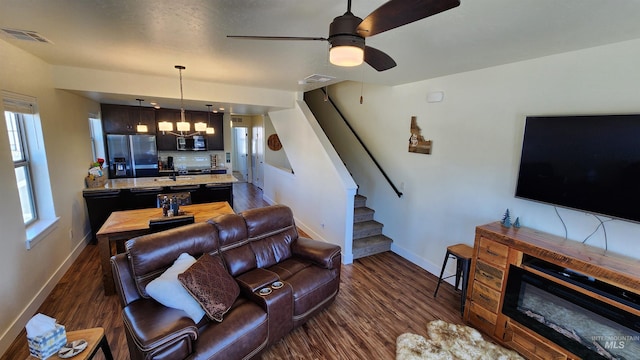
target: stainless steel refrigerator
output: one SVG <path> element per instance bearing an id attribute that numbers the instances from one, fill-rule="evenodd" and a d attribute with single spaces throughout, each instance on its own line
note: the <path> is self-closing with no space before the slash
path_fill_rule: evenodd
<path id="1" fill-rule="evenodd" d="M 155 135 L 127 135 L 107 134 L 107 150 L 109 161 L 109 174 L 110 178 L 123 177 L 135 177 L 158 176 L 158 158 Z"/>

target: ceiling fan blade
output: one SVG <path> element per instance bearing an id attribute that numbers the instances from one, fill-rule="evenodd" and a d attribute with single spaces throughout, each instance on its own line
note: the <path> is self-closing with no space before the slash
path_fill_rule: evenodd
<path id="1" fill-rule="evenodd" d="M 394 61 L 391 57 L 385 53 L 375 48 L 369 46 L 365 46 L 364 61 L 378 71 L 384 71 L 393 68 L 398 64 Z"/>
<path id="2" fill-rule="evenodd" d="M 281 36 L 253 36 L 231 35 L 227 35 L 227 38 L 243 39 L 258 40 L 317 40 L 326 41 L 329 39 L 322 37 L 303 37 Z"/>
<path id="3" fill-rule="evenodd" d="M 356 32 L 363 37 L 369 37 L 410 23 L 436 14 L 461 5 L 459 0 L 390 0 L 375 10 L 364 19 L 358 26 Z"/>

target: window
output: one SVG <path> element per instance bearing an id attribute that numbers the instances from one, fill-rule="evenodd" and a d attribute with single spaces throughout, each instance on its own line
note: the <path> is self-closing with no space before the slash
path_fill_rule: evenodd
<path id="1" fill-rule="evenodd" d="M 9 139 L 10 148 L 14 165 L 15 172 L 24 223 L 29 224 L 37 219 L 36 208 L 33 193 L 29 160 L 23 126 L 24 122 L 23 116 L 19 113 L 15 113 L 10 111 L 5 111 L 5 115 L 6 123 Z"/>
<path id="2" fill-rule="evenodd" d="M 35 244 L 44 239 L 56 228 L 59 219 L 55 213 L 41 123 L 37 109 L 37 103 L 35 98 L 6 91 L 1 91 L 2 102 L 9 144 L 15 171 L 17 190 L 19 196 L 25 228 L 25 244 L 27 249 L 31 249 Z"/>
<path id="3" fill-rule="evenodd" d="M 106 158 L 105 153 L 105 148 L 104 143 L 102 126 L 101 121 L 99 117 L 92 114 L 89 119 L 89 124 L 91 136 L 91 142 L 93 157 L 93 159 L 103 158 L 104 159 Z"/>

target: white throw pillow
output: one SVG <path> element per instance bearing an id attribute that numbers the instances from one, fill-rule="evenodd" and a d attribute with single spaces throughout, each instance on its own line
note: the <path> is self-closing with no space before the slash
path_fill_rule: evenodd
<path id="1" fill-rule="evenodd" d="M 183 286 L 178 279 L 178 275 L 186 270 L 197 261 L 196 259 L 187 253 L 182 253 L 175 261 L 173 265 L 157 278 L 151 281 L 146 287 L 146 292 L 154 299 L 165 306 L 185 311 L 190 318 L 197 324 L 206 313 L 200 305 Z"/>

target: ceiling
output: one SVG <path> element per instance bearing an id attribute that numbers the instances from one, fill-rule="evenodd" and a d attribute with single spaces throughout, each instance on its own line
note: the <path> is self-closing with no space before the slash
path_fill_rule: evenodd
<path id="1" fill-rule="evenodd" d="M 208 82 L 291 91 L 303 91 L 326 85 L 318 83 L 304 84 L 304 78 L 316 73 L 336 78 L 328 83 L 351 80 L 374 84 L 395 85 L 611 43 L 640 38 L 640 24 L 637 19 L 640 9 L 640 0 L 462 0 L 459 7 L 384 33 L 367 38 L 367 45 L 380 49 L 395 59 L 398 67 L 379 73 L 365 64 L 355 68 L 339 68 L 328 63 L 328 43 L 319 41 L 268 41 L 229 39 L 225 35 L 327 36 L 331 19 L 346 12 L 346 0 L 303 1 L 299 0 L 36 0 L 0 0 L 0 27 L 35 31 L 53 43 L 47 44 L 12 39 L 3 34 L 2 39 L 39 57 L 51 64 L 177 78 L 176 64 L 185 65 L 184 78 Z M 352 13 L 363 18 L 382 4 L 385 0 L 352 0 Z M 104 102 L 137 104 L 135 100 L 112 94 L 93 93 L 91 97 Z M 248 104 L 236 104 L 244 112 L 263 111 Z"/>

